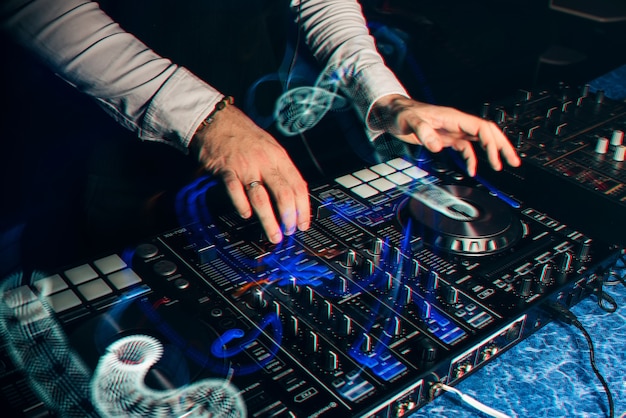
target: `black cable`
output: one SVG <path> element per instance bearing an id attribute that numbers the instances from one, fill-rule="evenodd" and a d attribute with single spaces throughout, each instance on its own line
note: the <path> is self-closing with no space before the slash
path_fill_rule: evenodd
<path id="1" fill-rule="evenodd" d="M 605 292 L 603 286 L 605 280 L 600 280 L 598 287 L 590 286 L 588 287 L 591 291 L 596 297 L 598 306 L 603 310 L 608 313 L 612 313 L 616 312 L 618 308 L 618 304 L 612 296 Z"/>
<path id="2" fill-rule="evenodd" d="M 299 2 L 297 12 L 297 33 L 292 58 L 289 65 L 284 82 L 283 91 L 289 90 L 289 85 L 292 73 L 295 67 L 298 56 L 299 49 L 301 41 L 301 31 L 302 33 L 301 24 L 302 17 L 301 10 L 301 4 Z M 310 159 L 319 173 L 325 178 L 325 173 L 310 146 L 307 138 L 303 132 L 299 132 L 299 137 Z"/>
<path id="3" fill-rule="evenodd" d="M 590 364 L 596 376 L 602 385 L 607 396 L 609 408 L 609 418 L 614 418 L 614 403 L 613 396 L 607 382 L 597 367 L 595 359 L 595 350 L 593 342 L 590 335 L 576 316 L 567 308 L 557 303 L 553 303 L 546 305 L 549 311 L 556 315 L 556 317 L 564 323 L 573 325 L 581 331 L 587 342 L 589 348 Z"/>

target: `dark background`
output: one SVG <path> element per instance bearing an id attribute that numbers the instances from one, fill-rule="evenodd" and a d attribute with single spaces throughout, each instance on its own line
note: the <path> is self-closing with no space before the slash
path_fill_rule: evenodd
<path id="1" fill-rule="evenodd" d="M 0 140 L 0 275 L 19 269 L 50 269 L 123 246 L 176 225 L 172 204 L 176 191 L 198 174 L 195 160 L 163 144 L 143 143 L 115 123 L 91 101 L 75 91 L 2 33 L 0 37 L 0 53 L 4 56 L 0 84 L 2 136 Z M 562 81 L 580 85 L 626 62 L 626 32 L 624 23 L 603 23 L 551 10 L 547 0 L 397 0 L 393 1 L 363 0 L 364 11 L 386 59 L 416 99 L 477 113 L 482 102 L 509 96 L 520 89 Z M 245 102 L 247 88 L 260 77 L 272 72 L 292 57 L 284 45 L 297 39 L 285 1 L 254 1 L 212 2 L 193 0 L 182 2 L 137 0 L 124 1 L 105 0 L 101 5 L 127 29 L 161 54 L 189 68 L 225 93 L 235 95 L 238 104 L 250 111 Z M 364 140 L 354 116 L 344 113 L 329 116 L 303 138 L 283 138 L 268 126 L 294 158 L 311 184 L 322 177 L 347 172 L 352 164 L 361 165 L 373 149 Z M 280 90 L 279 84 L 264 84 L 252 110 L 263 116 L 271 110 L 272 99 Z M 304 63 L 307 53 L 300 46 L 297 53 Z"/>

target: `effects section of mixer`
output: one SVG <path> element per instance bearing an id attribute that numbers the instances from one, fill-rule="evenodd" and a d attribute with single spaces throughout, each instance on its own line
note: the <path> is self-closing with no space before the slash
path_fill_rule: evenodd
<path id="1" fill-rule="evenodd" d="M 533 205 L 539 207 L 608 243 L 623 245 L 626 234 L 626 224 L 621 219 L 626 208 L 626 171 L 624 134 L 626 130 L 626 103 L 606 99 L 602 91 L 591 92 L 588 86 L 577 88 L 562 84 L 552 89 L 529 91 L 520 91 L 520 96 L 484 105 L 481 115 L 496 122 L 515 145 L 523 161 L 520 169 L 504 169 L 506 175 L 493 175 L 487 170 L 481 170 L 495 184 L 505 187 Z"/>

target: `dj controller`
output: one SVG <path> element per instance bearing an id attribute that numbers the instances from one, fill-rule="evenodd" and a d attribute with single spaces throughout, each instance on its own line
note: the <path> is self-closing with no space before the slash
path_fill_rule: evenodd
<path id="1" fill-rule="evenodd" d="M 572 306 L 602 286 L 603 276 L 619 256 L 619 230 L 597 229 L 584 218 L 615 216 L 624 205 L 623 145 L 617 144 L 626 116 L 626 106 L 584 91 L 573 100 L 562 86 L 555 92 L 527 93 L 522 104 L 486 105 L 483 116 L 495 119 L 516 143 L 525 167 L 500 174 L 511 179 L 503 181 L 470 178 L 453 163 L 429 157 L 399 157 L 345 173 L 309 188 L 314 217 L 309 231 L 297 232 L 275 245 L 265 240 L 259 222 L 209 210 L 214 182 L 202 177 L 179 193 L 181 227 L 143 241 L 127 250 L 104 255 L 55 273 L 4 283 L 0 319 L 3 335 L 0 380 L 4 409 L 18 416 L 62 415 L 187 416 L 313 417 L 323 416 L 398 417 L 419 409 L 440 394 L 437 383 L 453 385 L 553 320 L 549 304 Z M 601 214 L 579 213 L 570 203 L 546 199 L 554 182 L 566 192 L 573 187 Z"/>

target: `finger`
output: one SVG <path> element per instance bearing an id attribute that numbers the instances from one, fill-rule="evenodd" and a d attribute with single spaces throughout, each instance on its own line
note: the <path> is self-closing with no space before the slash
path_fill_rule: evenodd
<path id="1" fill-rule="evenodd" d="M 479 133 L 481 141 L 484 145 L 487 157 L 494 170 L 499 171 L 502 169 L 502 163 L 500 159 L 500 149 L 499 142 L 508 141 L 504 135 L 494 123 L 488 123 L 485 129 Z"/>
<path id="2" fill-rule="evenodd" d="M 474 116 L 465 114 L 464 117 L 459 117 L 459 129 L 476 138 L 481 144 L 487 153 L 487 157 L 492 167 L 496 170 L 502 170 L 502 165 L 501 155 L 507 163 L 512 166 L 518 166 L 522 163 L 516 151 L 508 139 L 495 123 L 478 118 Z"/>
<path id="3" fill-rule="evenodd" d="M 293 190 L 283 181 L 279 186 L 272 187 L 271 189 L 281 221 L 283 230 L 286 235 L 291 235 L 296 231 L 297 221 L 295 197 Z"/>
<path id="4" fill-rule="evenodd" d="M 511 141 L 507 141 L 502 148 L 501 153 L 508 164 L 514 167 L 519 167 L 521 164 L 521 160 L 515 148 L 510 142 Z"/>
<path id="5" fill-rule="evenodd" d="M 233 172 L 222 173 L 222 179 L 225 185 L 228 194 L 237 212 L 242 218 L 247 219 L 252 216 L 252 209 L 251 207 L 243 185 L 237 176 Z"/>
<path id="6" fill-rule="evenodd" d="M 274 173 L 274 175 L 266 177 L 268 189 L 274 198 L 278 210 L 285 234 L 288 235 L 295 233 L 296 229 L 304 230 L 308 229 L 310 222 L 310 206 L 308 194 L 308 189 L 306 183 L 294 166 L 289 166 L 281 170 L 285 173 Z"/>
<path id="7" fill-rule="evenodd" d="M 439 134 L 429 124 L 425 123 L 420 123 L 415 126 L 412 126 L 413 131 L 415 132 L 420 143 L 424 146 L 430 151 L 435 153 L 440 152 L 443 148 L 443 144 Z"/>
<path id="8" fill-rule="evenodd" d="M 477 159 L 472 143 L 466 140 L 456 142 L 453 148 L 459 152 L 465 161 L 466 165 L 467 173 L 472 177 L 476 176 L 477 164 Z"/>
<path id="9" fill-rule="evenodd" d="M 296 190 L 296 204 L 297 226 L 299 230 L 304 231 L 308 230 L 310 226 L 311 216 L 310 201 L 308 192 L 308 188 L 305 182 L 303 180 L 302 183 Z"/>
<path id="10" fill-rule="evenodd" d="M 260 183 L 254 187 L 249 187 L 246 193 L 251 206 L 256 214 L 258 219 L 270 242 L 277 243 L 282 240 L 282 233 L 275 216 L 271 203 L 269 195 L 265 187 L 262 183 Z"/>

